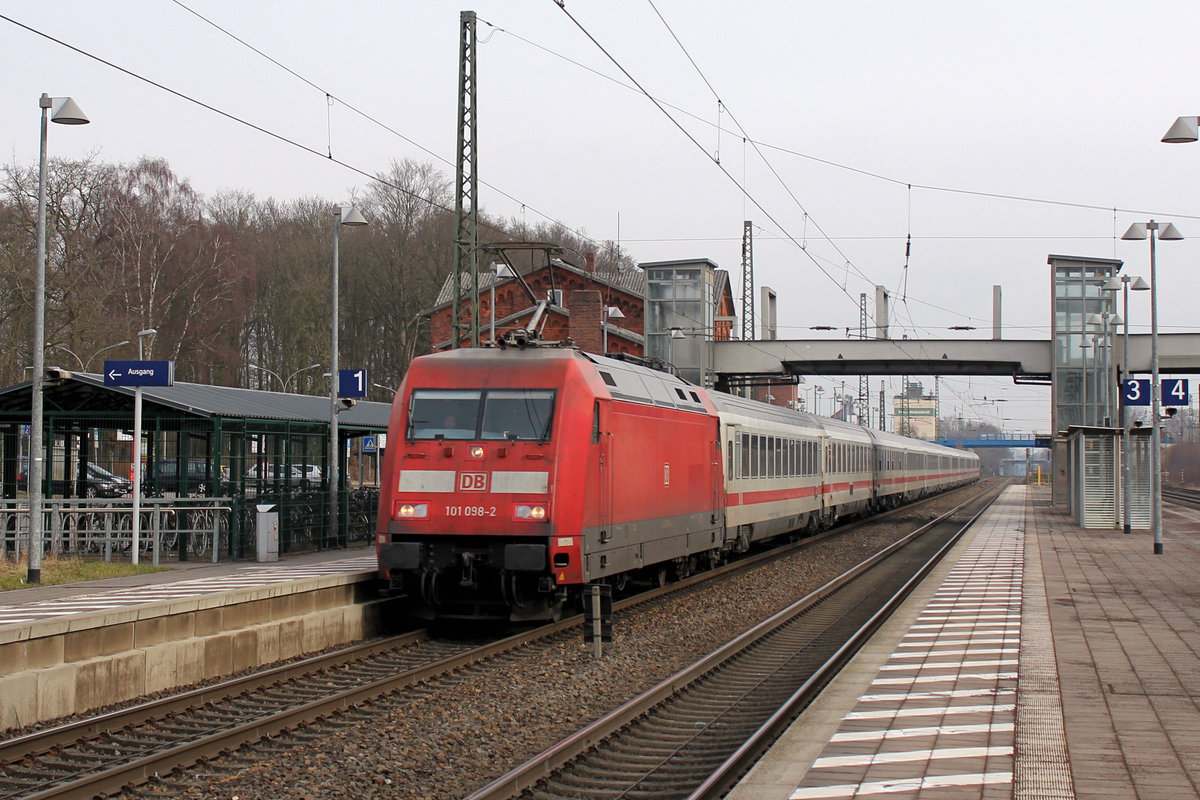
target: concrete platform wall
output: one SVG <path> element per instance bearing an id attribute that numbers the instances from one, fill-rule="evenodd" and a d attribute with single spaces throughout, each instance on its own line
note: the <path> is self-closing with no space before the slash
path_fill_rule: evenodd
<path id="1" fill-rule="evenodd" d="M 46 620 L 0 632 L 0 731 L 94 710 L 157 692 L 183 687 L 373 636 L 383 628 L 387 601 L 377 598 L 373 582 L 357 582 L 354 575 L 340 575 L 109 612 Z"/>

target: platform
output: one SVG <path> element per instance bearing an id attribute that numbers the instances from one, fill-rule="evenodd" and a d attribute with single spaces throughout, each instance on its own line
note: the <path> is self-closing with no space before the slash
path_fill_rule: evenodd
<path id="1" fill-rule="evenodd" d="M 1164 513 L 1164 555 L 1155 555 L 1149 531 L 1080 530 L 1062 508 L 1051 507 L 1049 487 L 1014 486 L 1006 490 L 970 533 L 728 797 L 732 800 L 809 800 L 815 798 L 1037 798 L 1041 800 L 1200 797 L 1200 516 L 1195 511 L 1168 506 Z"/>
<path id="2" fill-rule="evenodd" d="M 156 573 L 66 585 L 28 587 L 0 594 L 0 731 L 93 710 L 105 705 L 208 680 L 370 637 L 387 624 L 386 600 L 378 590 L 373 548 L 357 548 L 287 557 L 275 564 L 242 563 L 202 564 Z"/>

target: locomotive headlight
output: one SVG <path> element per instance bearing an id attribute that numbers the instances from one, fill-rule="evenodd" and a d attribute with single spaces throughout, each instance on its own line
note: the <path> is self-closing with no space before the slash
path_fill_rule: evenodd
<path id="1" fill-rule="evenodd" d="M 547 516 L 547 511 L 545 505 L 523 504 L 519 504 L 514 507 L 514 516 L 516 520 L 540 522 L 546 520 Z"/>
<path id="2" fill-rule="evenodd" d="M 396 506 L 394 518 L 401 519 L 424 519 L 428 517 L 428 504 L 424 503 L 415 504 L 411 503 L 401 503 Z"/>
<path id="3" fill-rule="evenodd" d="M 473 458 L 480 459 L 484 457 L 484 447 L 477 445 L 469 447 L 469 457 Z"/>

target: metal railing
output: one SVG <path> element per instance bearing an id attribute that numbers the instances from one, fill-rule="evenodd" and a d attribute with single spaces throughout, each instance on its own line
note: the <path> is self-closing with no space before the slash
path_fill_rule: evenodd
<path id="1" fill-rule="evenodd" d="M 173 498 L 145 497 L 142 501 L 140 516 L 139 560 L 158 565 L 163 561 L 254 559 L 256 555 L 255 516 L 257 504 L 272 504 L 280 514 L 279 553 L 298 553 L 364 544 L 372 541 L 379 493 L 377 488 L 345 490 L 339 497 L 341 511 L 338 531 L 328 529 L 326 497 L 323 491 L 301 491 L 214 498 L 194 496 Z M 132 500 L 128 498 L 107 499 L 57 498 L 44 500 L 44 552 L 51 555 L 131 560 L 132 538 Z M 0 557 L 21 558 L 28 548 L 28 503 L 22 499 L 0 501 Z"/>
<path id="2" fill-rule="evenodd" d="M 188 497 L 179 499 L 143 498 L 140 514 L 139 560 L 148 555 L 155 567 L 165 560 L 183 561 L 210 558 L 215 564 L 223 552 L 227 557 L 231 552 L 232 499 Z M 107 561 L 132 557 L 132 500 L 45 499 L 44 503 L 43 552 L 56 556 L 100 557 Z M 7 500 L 0 504 L 0 553 L 19 560 L 29 547 L 29 510 L 27 502 Z"/>

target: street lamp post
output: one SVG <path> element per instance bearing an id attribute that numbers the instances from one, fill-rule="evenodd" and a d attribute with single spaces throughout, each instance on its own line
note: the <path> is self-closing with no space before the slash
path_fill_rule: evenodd
<path id="1" fill-rule="evenodd" d="M 818 416 L 820 416 L 820 402 L 821 396 L 824 392 L 824 387 L 819 385 L 814 387 L 814 413 Z"/>
<path id="2" fill-rule="evenodd" d="M 33 368 L 31 395 L 30 463 L 28 472 L 29 532 L 27 579 L 28 584 L 40 584 L 43 526 L 42 512 L 43 498 L 44 454 L 43 449 L 45 345 L 45 294 L 47 249 L 46 236 L 47 119 L 56 123 L 73 125 L 86 124 L 90 121 L 71 97 L 53 98 L 43 93 L 39 99 L 41 113 L 36 237 L 34 315 Z"/>
<path id="3" fill-rule="evenodd" d="M 1156 232 L 1160 230 L 1160 224 L 1151 219 L 1148 223 L 1133 223 L 1122 236 L 1122 240 L 1136 240 L 1149 239 L 1150 245 L 1151 339 L 1151 387 L 1152 409 L 1151 474 L 1151 522 L 1154 538 L 1153 553 L 1163 554 L 1162 527 L 1160 410 L 1161 402 L 1157 337 L 1157 294 L 1158 284 L 1156 274 L 1156 238 L 1166 241 L 1176 241 L 1184 238 L 1172 223 L 1166 223 L 1156 237 Z"/>
<path id="4" fill-rule="evenodd" d="M 1101 326 L 1102 335 L 1098 342 L 1103 344 L 1104 352 L 1104 361 L 1097 361 L 1097 368 L 1103 371 L 1102 379 L 1104 388 L 1104 397 L 1103 401 L 1104 411 L 1103 421 L 1106 426 L 1111 425 L 1112 394 L 1113 384 L 1111 372 L 1111 360 L 1109 356 L 1112 340 L 1110 336 L 1110 326 L 1114 329 L 1124 322 L 1120 316 L 1111 312 L 1105 311 L 1089 315 L 1088 319 L 1089 323 Z M 1107 290 L 1107 281 L 1101 288 Z M 1098 344 L 1097 357 L 1100 353 L 1100 344 Z"/>
<path id="5" fill-rule="evenodd" d="M 353 207 L 338 207 L 334 212 L 332 259 L 331 338 L 330 399 L 330 435 L 328 481 L 329 510 L 328 515 L 329 536 L 339 541 L 339 504 L 340 458 L 342 454 L 339 446 L 338 415 L 340 408 L 338 393 L 339 387 L 339 358 L 338 354 L 339 314 L 339 232 L 341 226 L 357 227 L 367 225 L 366 219 Z"/>
<path id="6" fill-rule="evenodd" d="M 131 562 L 135 565 L 139 563 L 140 547 L 140 516 L 142 496 L 142 461 L 141 457 L 143 404 L 143 387 L 139 384 L 134 389 L 134 425 L 132 449 L 133 477 L 133 498 L 131 528 Z M 157 334 L 157 329 L 148 328 L 138 332 L 138 360 L 142 361 L 144 357 L 144 339 Z M 158 550 L 155 542 L 154 565 L 158 565 Z"/>
<path id="7" fill-rule="evenodd" d="M 669 369 L 672 374 L 676 372 L 673 364 L 672 347 L 672 340 L 681 340 L 687 337 L 681 327 L 670 327 L 667 342 L 667 362 Z"/>
<path id="8" fill-rule="evenodd" d="M 608 323 L 609 319 L 624 319 L 625 316 L 618 306 L 603 306 L 602 325 L 603 334 L 602 337 L 602 355 L 608 355 Z"/>
<path id="9" fill-rule="evenodd" d="M 1149 290 L 1150 286 L 1139 276 L 1126 275 L 1114 276 L 1102 286 L 1107 291 L 1123 290 L 1123 310 L 1124 316 L 1122 332 L 1123 337 L 1118 379 L 1118 384 L 1123 387 L 1128 370 L 1129 350 L 1129 290 L 1141 291 Z M 1118 406 L 1122 436 L 1122 486 L 1123 530 L 1126 535 L 1131 534 L 1131 524 L 1129 474 L 1129 423 L 1127 411 L 1123 402 L 1119 402 Z"/>
<path id="10" fill-rule="evenodd" d="M 507 264 L 494 262 L 489 265 L 489 269 L 492 273 L 492 278 L 490 284 L 489 327 L 490 329 L 489 335 L 493 346 L 496 340 L 495 333 L 495 322 L 496 318 L 495 307 L 496 298 L 495 295 L 496 284 L 501 277 L 513 277 L 512 271 Z"/>
<path id="11" fill-rule="evenodd" d="M 246 366 L 265 373 L 272 376 L 280 382 L 282 391 L 287 393 L 287 388 L 294 377 L 304 372 L 321 367 L 321 364 L 315 363 L 299 369 L 290 374 L 286 379 L 282 378 L 279 374 L 271 370 L 256 364 L 250 363 Z"/>
<path id="12" fill-rule="evenodd" d="M 103 352 L 119 347 L 130 344 L 130 340 L 125 340 L 120 342 L 101 348 L 88 357 L 86 361 L 69 348 L 63 345 L 52 345 L 47 349 L 54 349 L 61 350 L 75 357 L 80 366 L 81 371 L 88 372 L 90 367 L 90 362 L 98 355 Z"/>
<path id="13" fill-rule="evenodd" d="M 1085 327 L 1085 332 L 1082 340 L 1080 344 L 1082 368 L 1082 417 L 1081 421 L 1084 426 L 1091 425 L 1091 419 L 1092 415 L 1090 414 L 1088 385 L 1090 376 L 1089 371 L 1088 351 L 1090 347 Z"/>

